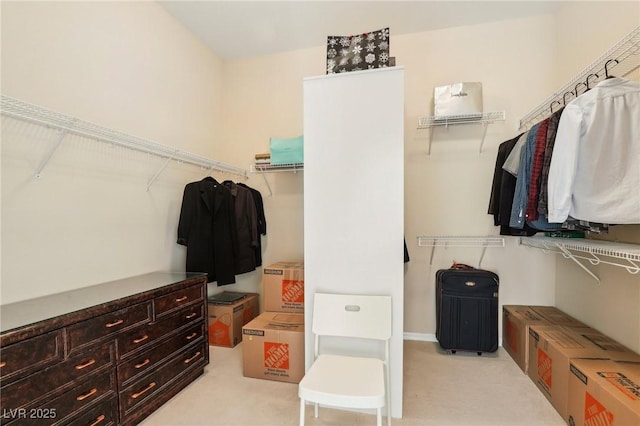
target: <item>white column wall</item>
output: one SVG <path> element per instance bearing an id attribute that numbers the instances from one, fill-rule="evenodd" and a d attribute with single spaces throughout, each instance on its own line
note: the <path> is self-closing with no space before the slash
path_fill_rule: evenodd
<path id="1" fill-rule="evenodd" d="M 311 332 L 314 292 L 325 292 L 392 295 L 393 305 L 393 332 L 390 357 L 392 417 L 402 417 L 404 281 L 403 277 L 404 167 L 404 69 L 394 68 L 333 75 L 304 79 L 304 134 L 305 138 L 304 219 L 306 364 L 308 369 L 313 359 L 313 337 Z"/>

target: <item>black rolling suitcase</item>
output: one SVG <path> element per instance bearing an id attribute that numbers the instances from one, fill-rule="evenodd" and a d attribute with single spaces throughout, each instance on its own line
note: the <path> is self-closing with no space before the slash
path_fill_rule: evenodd
<path id="1" fill-rule="evenodd" d="M 436 337 L 441 347 L 449 352 L 454 354 L 457 350 L 477 352 L 479 356 L 484 352 L 496 352 L 498 345 L 498 294 L 499 280 L 498 275 L 490 271 L 474 268 L 467 265 L 454 263 L 451 268 L 438 270 L 436 274 Z"/>

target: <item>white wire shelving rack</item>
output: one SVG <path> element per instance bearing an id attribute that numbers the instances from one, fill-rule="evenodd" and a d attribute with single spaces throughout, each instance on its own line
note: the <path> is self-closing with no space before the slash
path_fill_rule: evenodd
<path id="1" fill-rule="evenodd" d="M 623 77 L 629 74 L 640 66 L 640 25 L 598 58 L 590 65 L 585 68 L 562 87 L 558 89 L 550 96 L 520 120 L 519 128 L 522 132 L 551 115 L 553 106 L 557 104 L 561 106 L 576 98 L 580 94 L 606 78 L 606 71 L 611 75 Z"/>
<path id="2" fill-rule="evenodd" d="M 433 258 L 436 247 L 442 247 L 446 248 L 453 247 L 482 248 L 481 256 L 478 262 L 478 268 L 481 268 L 481 264 L 487 248 L 505 247 L 505 241 L 504 237 L 488 236 L 418 236 L 417 239 L 419 247 L 431 247 L 430 262 L 429 264 L 432 265 Z"/>
<path id="3" fill-rule="evenodd" d="M 294 163 L 272 164 L 256 164 L 251 164 L 251 173 L 258 173 L 262 174 L 265 183 L 267 187 L 269 192 L 269 196 L 273 195 L 272 194 L 272 190 L 270 185 L 266 177 L 265 173 L 286 172 L 291 172 L 296 173 L 304 170 L 304 163 Z"/>
<path id="4" fill-rule="evenodd" d="M 483 134 L 480 142 L 479 153 L 481 153 L 487 131 L 488 125 L 497 121 L 504 121 L 506 115 L 505 111 L 495 111 L 491 112 L 486 112 L 479 114 L 453 115 L 449 116 L 437 116 L 419 117 L 417 130 L 428 129 L 439 126 L 443 126 L 446 128 L 451 125 L 470 124 L 479 124 L 483 125 Z M 431 130 L 429 136 L 428 149 L 427 154 L 431 156 L 431 148 L 433 137 L 433 130 Z"/>
<path id="5" fill-rule="evenodd" d="M 210 172 L 217 171 L 247 177 L 247 170 L 188 152 L 147 140 L 57 112 L 4 95 L 2 94 L 0 104 L 0 113 L 5 116 L 48 127 L 58 129 L 59 133 L 54 144 L 41 161 L 35 172 L 35 177 L 39 178 L 43 170 L 67 135 L 72 134 L 146 153 L 152 154 L 165 160 L 162 166 L 147 184 L 147 191 L 172 160 L 200 167 Z"/>
<path id="6" fill-rule="evenodd" d="M 600 283 L 599 277 L 594 273 L 580 260 L 584 260 L 593 265 L 606 264 L 623 268 L 631 274 L 636 274 L 640 273 L 640 245 L 600 240 L 576 238 L 529 237 L 520 237 L 519 244 L 543 250 L 543 252 L 559 254 L 568 259 L 572 260 L 594 279 Z"/>

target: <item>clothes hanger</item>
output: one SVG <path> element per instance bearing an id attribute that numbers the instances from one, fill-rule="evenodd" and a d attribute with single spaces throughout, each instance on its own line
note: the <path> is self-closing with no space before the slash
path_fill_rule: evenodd
<path id="1" fill-rule="evenodd" d="M 612 75 L 610 76 L 608 72 L 608 66 L 611 62 L 615 62 L 615 64 L 619 64 L 619 61 L 616 59 L 610 59 L 612 60 L 608 60 L 605 64 L 605 79 L 615 78 L 616 77 Z"/>
<path id="2" fill-rule="evenodd" d="M 567 94 L 572 95 L 573 95 L 575 94 L 571 91 L 567 92 L 565 92 L 563 96 L 563 102 L 566 107 L 566 96 Z"/>
<path id="3" fill-rule="evenodd" d="M 556 103 L 560 105 L 562 105 L 562 103 L 560 101 L 557 100 L 553 101 L 550 105 L 550 112 L 553 113 L 553 105 Z"/>
<path id="4" fill-rule="evenodd" d="M 588 86 L 583 82 L 579 82 L 574 88 L 575 94 L 577 98 L 579 95 L 578 87 L 581 85 L 583 85 L 587 87 L 588 90 Z"/>
<path id="5" fill-rule="evenodd" d="M 599 78 L 598 74 L 592 73 L 593 74 L 589 74 L 586 79 L 586 85 L 587 91 L 590 90 L 589 83 L 589 79 L 591 76 L 595 76 L 597 80 L 597 78 Z"/>

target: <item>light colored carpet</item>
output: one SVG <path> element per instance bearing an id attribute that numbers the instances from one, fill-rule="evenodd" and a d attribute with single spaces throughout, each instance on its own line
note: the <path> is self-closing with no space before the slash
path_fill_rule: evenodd
<path id="1" fill-rule="evenodd" d="M 565 422 L 529 379 L 502 348 L 494 354 L 459 353 L 450 356 L 441 351 L 435 342 L 404 341 L 404 402 L 402 419 L 392 419 L 392 425 L 430 426 L 564 426 Z M 202 376 L 145 420 L 143 426 L 205 425 L 220 426 L 267 426 L 298 425 L 299 402 L 296 384 L 242 377 L 242 343 L 234 348 L 210 347 L 211 362 Z M 306 411 L 306 424 L 310 426 L 327 425 L 375 425 L 375 415 L 320 408 L 318 419 L 313 418 L 313 409 L 310 405 Z"/>

